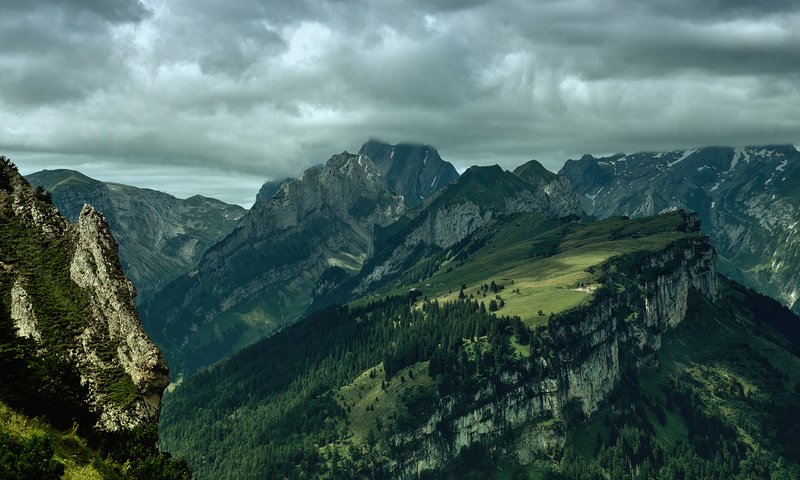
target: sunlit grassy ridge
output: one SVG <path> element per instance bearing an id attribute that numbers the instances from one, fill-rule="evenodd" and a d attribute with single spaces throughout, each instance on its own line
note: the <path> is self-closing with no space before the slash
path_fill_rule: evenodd
<path id="1" fill-rule="evenodd" d="M 576 219 L 550 220 L 535 214 L 521 214 L 501 219 L 498 223 L 479 230 L 466 241 L 445 252 L 438 253 L 440 266 L 431 277 L 419 280 L 402 277 L 377 295 L 398 295 L 414 288 L 430 299 L 453 301 L 459 298 L 461 286 L 465 284 L 464 294 L 487 304 L 499 294 L 505 305 L 499 311 L 505 315 L 517 315 L 530 327 L 543 323 L 549 316 L 581 305 L 589 300 L 593 291 L 598 287 L 588 269 L 616 256 L 637 252 L 659 251 L 672 242 L 695 234 L 680 231 L 686 220 L 680 212 L 637 220 L 618 217 L 595 223 L 585 224 Z M 493 281 L 505 287 L 498 293 L 484 291 L 483 284 L 489 285 Z M 368 298 L 353 303 L 363 304 Z"/>

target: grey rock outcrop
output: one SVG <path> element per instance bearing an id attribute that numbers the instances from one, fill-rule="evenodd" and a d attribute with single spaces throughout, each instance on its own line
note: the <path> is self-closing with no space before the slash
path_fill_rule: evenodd
<path id="1" fill-rule="evenodd" d="M 176 290 L 166 290 L 147 309 L 146 319 L 166 347 L 170 360 L 189 370 L 206 365 L 300 318 L 306 311 L 317 283 L 328 268 L 339 267 L 351 275 L 359 271 L 372 249 L 374 227 L 392 223 L 404 210 L 403 198 L 390 193 L 381 173 L 367 156 L 344 153 L 333 156 L 323 167 L 310 167 L 296 179 L 284 182 L 273 195 L 256 203 L 242 219 L 234 232 L 207 252 L 197 269 L 176 282 Z"/>
<path id="2" fill-rule="evenodd" d="M 79 337 L 80 349 L 76 356 L 83 367 L 82 380 L 90 389 L 101 412 L 100 422 L 106 430 L 130 429 L 143 422 L 155 423 L 159 416 L 161 396 L 169 381 L 167 367 L 159 350 L 143 330 L 134 303 L 136 292 L 132 284 L 126 277 L 118 260 L 117 245 L 103 216 L 92 207 L 87 205 L 82 209 L 75 231 L 75 250 L 70 267 L 70 278 L 88 292 L 91 312 L 87 325 Z M 101 392 L 102 372 L 116 365 L 120 366 L 131 379 L 138 393 L 137 397 L 126 406 L 104 401 Z M 97 345 L 116 344 L 116 355 L 111 362 L 104 361 L 98 351 Z"/>
<path id="3" fill-rule="evenodd" d="M 263 202 L 266 201 L 278 192 L 283 184 L 293 179 L 291 178 L 287 178 L 283 180 L 271 180 L 264 183 L 259 190 L 258 194 L 257 192 L 255 203 Z"/>
<path id="4" fill-rule="evenodd" d="M 14 284 L 11 290 L 11 317 L 17 329 L 17 334 L 22 337 L 29 337 L 40 343 L 42 338 L 37 326 L 37 321 L 33 305 L 21 279 L 17 279 Z"/>
<path id="5" fill-rule="evenodd" d="M 581 212 L 581 205 L 579 196 L 572 187 L 567 177 L 553 173 L 545 169 L 543 165 L 535 160 L 531 160 L 516 168 L 513 173 L 525 181 L 535 186 L 540 187 L 548 199 L 553 215 L 560 217 L 577 214 Z"/>
<path id="6" fill-rule="evenodd" d="M 14 244 L 21 247 L 16 251 L 0 251 L 0 263 L 4 266 L 0 281 L 16 277 L 10 295 L 12 317 L 20 335 L 33 338 L 45 350 L 76 366 L 81 383 L 88 391 L 87 403 L 99 419 L 97 427 L 109 431 L 126 430 L 141 426 L 154 426 L 158 422 L 162 392 L 168 383 L 167 368 L 159 350 L 143 331 L 134 303 L 135 289 L 125 276 L 119 260 L 117 245 L 103 216 L 90 206 L 85 206 L 76 225 L 71 225 L 41 193 L 34 190 L 11 163 L 3 157 L 0 162 L 0 220 L 10 225 L 8 233 L 15 236 Z M 21 245 L 39 245 L 50 250 L 38 252 Z"/>

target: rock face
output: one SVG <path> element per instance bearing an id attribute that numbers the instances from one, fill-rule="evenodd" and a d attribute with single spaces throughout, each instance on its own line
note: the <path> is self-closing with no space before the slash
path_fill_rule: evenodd
<path id="1" fill-rule="evenodd" d="M 266 201 L 278 192 L 281 188 L 284 183 L 292 180 L 292 178 L 287 178 L 283 180 L 266 181 L 262 186 L 257 194 L 256 199 L 256 203 L 258 203 Z"/>
<path id="2" fill-rule="evenodd" d="M 569 183 L 563 184 L 564 179 L 544 170 L 554 178 L 533 183 L 530 177 L 524 181 L 519 177 L 496 166 L 488 167 L 472 167 L 463 173 L 460 177 L 437 192 L 416 209 L 407 213 L 405 219 L 390 227 L 397 232 L 385 235 L 390 237 L 365 267 L 353 292 L 354 296 L 361 295 L 377 283 L 385 281 L 404 270 L 415 259 L 420 247 L 447 248 L 457 243 L 479 228 L 491 222 L 499 216 L 522 212 L 534 212 L 554 218 L 580 214 L 577 203 L 565 199 L 575 195 L 556 193 L 554 186 L 562 186 L 569 191 Z"/>
<path id="3" fill-rule="evenodd" d="M 24 287 L 24 282 L 21 278 L 14 282 L 11 292 L 11 317 L 17 329 L 17 334 L 22 337 L 28 337 L 34 339 L 37 343 L 41 342 L 42 338 L 37 326 L 37 321 L 32 302 L 29 295 Z"/>
<path id="4" fill-rule="evenodd" d="M 718 147 L 693 150 L 654 153 L 620 154 L 604 158 L 597 158 L 587 155 L 580 159 L 567 161 L 560 173 L 568 178 L 581 197 L 582 206 L 587 213 L 600 217 L 616 215 L 645 216 L 676 208 L 689 208 L 698 212 L 704 228 L 720 255 L 720 270 L 726 275 L 776 299 L 798 311 L 800 292 L 800 243 L 796 234 L 800 217 L 800 153 L 792 146 L 767 146 L 761 147 L 727 148 Z"/>
<path id="5" fill-rule="evenodd" d="M 566 177 L 551 172 L 545 169 L 543 165 L 534 159 L 516 168 L 513 173 L 525 181 L 542 189 L 547 196 L 553 212 L 560 217 L 574 214 L 581 211 L 580 199 L 578 195 L 574 190 Z"/>
<path id="6" fill-rule="evenodd" d="M 91 312 L 87 325 L 79 338 L 84 357 L 81 362 L 85 364 L 89 372 L 106 370 L 118 365 L 130 377 L 138 393 L 137 398 L 124 408 L 113 403 L 103 404 L 101 419 L 104 428 L 111 430 L 136 427 L 143 419 L 158 419 L 161 395 L 169 382 L 167 368 L 160 352 L 143 330 L 134 303 L 135 289 L 125 276 L 117 256 L 117 245 L 103 216 L 92 207 L 87 205 L 82 209 L 75 231 L 75 251 L 70 268 L 70 278 L 88 293 Z M 116 356 L 111 362 L 103 361 L 97 351 L 96 344 L 116 344 Z M 88 374 L 84 378 L 94 392 L 101 390 L 99 375 Z"/>
<path id="7" fill-rule="evenodd" d="M 118 244 L 123 268 L 143 298 L 195 267 L 205 251 L 230 233 L 245 212 L 243 208 L 201 196 L 179 199 L 165 193 L 118 184 L 100 182 L 73 170 L 46 170 L 29 175 L 27 179 L 33 185 L 39 185 L 52 192 L 54 205 L 73 223 L 77 223 L 83 204 L 91 204 L 104 215 Z"/>
<path id="8" fill-rule="evenodd" d="M 443 160 L 435 148 L 428 145 L 410 144 L 401 144 L 391 145 L 374 140 L 370 140 L 361 147 L 358 153 L 368 156 L 383 175 L 392 191 L 396 194 L 403 196 L 408 207 L 414 207 L 423 202 L 435 192 L 459 176 L 452 164 Z"/>
<path id="9" fill-rule="evenodd" d="M 77 367 L 81 384 L 88 389 L 88 404 L 97 416 L 99 428 L 110 431 L 157 425 L 162 392 L 168 383 L 167 368 L 159 350 L 143 331 L 134 302 L 136 291 L 124 275 L 118 256 L 116 243 L 103 216 L 87 204 L 82 210 L 77 225 L 72 225 L 19 175 L 15 167 L 4 158 L 0 158 L 0 215 L 5 235 L 13 237 L 0 253 L 0 263 L 7 267 L 0 274 L 0 291 L 6 291 L 4 284 L 13 282 L 10 292 L 11 315 L 19 335 L 33 338 L 42 350 L 71 362 Z M 32 250 L 29 245 L 41 245 Z"/>
<path id="10" fill-rule="evenodd" d="M 661 335 L 681 322 L 686 314 L 690 291 L 697 291 L 712 302 L 720 298 L 715 252 L 706 239 L 698 237 L 678 241 L 662 251 L 646 255 L 635 267 L 626 267 L 623 258 L 616 262 L 609 281 L 625 285 L 625 290 L 606 288 L 598 290 L 590 305 L 551 318 L 548 329 L 553 342 L 552 357 L 532 357 L 527 360 L 526 372 L 510 372 L 502 376 L 503 387 L 499 392 L 490 387 L 475 395 L 473 406 L 465 411 L 454 398 L 445 402 L 419 429 L 394 435 L 391 440 L 394 447 L 405 453 L 390 467 L 395 478 L 416 478 L 419 472 L 440 467 L 453 458 L 464 448 L 478 442 L 486 443 L 515 430 L 521 431 L 514 444 L 508 446 L 522 463 L 530 462 L 535 453 L 560 448 L 565 442 L 565 422 L 571 414 L 592 415 L 620 380 L 622 368 L 656 362 L 654 353 L 661 348 Z"/>
<path id="11" fill-rule="evenodd" d="M 404 209 L 402 198 L 391 194 L 382 175 L 368 157 L 344 152 L 331 158 L 324 167 L 311 167 L 295 180 L 284 182 L 276 193 L 254 205 L 231 235 L 208 251 L 196 271 L 182 277 L 162 292 L 152 303 L 145 317 L 161 344 L 166 346 L 168 356 L 184 369 L 191 370 L 208 364 L 299 318 L 309 305 L 314 287 L 328 268 L 339 268 L 349 272 L 357 272 L 372 249 L 373 230 L 376 225 L 386 225 L 394 221 Z"/>

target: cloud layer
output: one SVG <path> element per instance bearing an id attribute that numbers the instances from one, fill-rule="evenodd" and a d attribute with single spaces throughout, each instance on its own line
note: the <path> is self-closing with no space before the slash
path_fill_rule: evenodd
<path id="1" fill-rule="evenodd" d="M 85 173 L 106 180 L 136 179 L 138 184 L 182 195 L 201 193 L 248 206 L 262 180 L 289 176 L 344 149 L 355 150 L 369 137 L 434 144 L 456 166 L 499 163 L 507 169 L 534 157 L 556 170 L 567 158 L 583 154 L 705 146 L 800 142 L 800 4 L 794 1 L 682 0 L 454 1 L 387 1 L 135 0 L 10 1 L 0 4 L 0 149 L 28 172 L 45 167 L 80 167 Z"/>

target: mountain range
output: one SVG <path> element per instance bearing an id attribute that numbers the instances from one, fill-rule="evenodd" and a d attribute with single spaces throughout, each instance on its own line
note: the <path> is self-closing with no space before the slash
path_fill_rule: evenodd
<path id="1" fill-rule="evenodd" d="M 795 234 L 800 216 L 800 153 L 791 145 L 732 148 L 716 147 L 655 153 L 619 154 L 608 157 L 596 158 L 587 155 L 578 160 L 568 160 L 560 172 L 581 196 L 581 206 L 589 214 L 602 218 L 616 215 L 645 216 L 676 208 L 688 208 L 697 212 L 720 257 L 720 270 L 727 275 L 800 311 L 800 241 Z"/>
<path id="2" fill-rule="evenodd" d="M 414 206 L 398 210 L 392 221 L 374 227 L 372 245 L 358 269 L 331 265 L 322 272 L 305 317 L 191 378 L 166 399 L 163 443 L 188 458 L 199 478 L 246 478 L 307 475 L 316 478 L 540 478 L 707 477 L 703 472 L 716 472 L 726 478 L 752 478 L 762 472 L 791 477 L 799 472 L 794 426 L 800 415 L 800 320 L 787 309 L 717 273 L 724 268 L 735 274 L 748 270 L 740 257 L 718 255 L 713 241 L 728 221 L 713 222 L 707 212 L 737 200 L 725 212 L 754 203 L 747 197 L 760 194 L 754 183 L 783 182 L 784 190 L 768 193 L 779 206 L 792 191 L 793 149 L 744 148 L 644 155 L 568 162 L 557 176 L 532 160 L 509 173 L 498 167 L 473 167 Z M 706 184 L 708 192 L 727 191 L 704 208 L 691 175 L 709 170 L 737 170 L 732 159 L 754 164 L 749 183 L 728 174 Z M 750 251 L 775 239 L 755 236 L 755 214 L 738 219 L 750 233 Z M 633 176 L 634 164 L 661 172 L 662 178 Z M 791 224 L 774 222 L 763 209 L 759 220 L 785 228 Z M 716 167 L 708 166 L 714 151 L 722 151 Z M 724 166 L 726 152 L 734 154 Z"/>
<path id="3" fill-rule="evenodd" d="M 716 148 L 570 159 L 556 175 L 534 159 L 509 172 L 498 166 L 468 167 L 461 175 L 430 146 L 369 141 L 355 155 L 344 151 L 290 179 L 265 182 L 249 212 L 198 196 L 182 201 L 160 193 L 98 182 L 71 171 L 35 173 L 44 188 L 33 189 L 9 167 L 0 181 L 5 259 L 0 264 L 0 308 L 13 348 L 39 348 L 39 355 L 76 362 L 89 403 L 71 410 L 99 431 L 152 430 L 167 373 L 160 353 L 142 331 L 142 324 L 181 378 L 164 398 L 159 441 L 162 447 L 186 459 L 198 479 L 299 478 L 800 478 L 800 319 L 788 307 L 798 308 L 796 228 L 800 154 L 791 146 Z M 140 303 L 141 325 L 132 301 L 135 291 L 125 276 L 173 255 L 167 237 L 191 250 Z M 186 469 L 167 455 L 150 448 L 148 456 L 164 478 L 184 478 Z M 162 223 L 137 240 L 136 208 L 154 209 Z M 0 408 L 18 408 L 23 397 L 1 389 Z M 82 205 L 72 224 L 59 217 L 50 200 L 66 213 Z M 147 358 L 152 370 L 127 368 Z M 105 222 L 102 208 L 124 219 Z M 57 442 L 67 433 L 47 426 Z M 104 207 L 82 206 L 89 197 Z M 120 239 L 119 264 L 113 235 Z M 25 378 L 34 387 L 41 377 Z"/>
<path id="4" fill-rule="evenodd" d="M 243 207 L 196 195 L 183 200 L 162 192 L 115 183 L 101 182 L 72 170 L 58 169 L 38 172 L 25 177 L 33 185 L 42 187 L 52 194 L 54 204 L 65 217 L 76 224 L 84 204 L 90 204 L 104 215 L 118 244 L 123 268 L 139 292 L 141 301 L 167 284 L 172 280 L 194 268 L 206 250 L 229 234 L 246 211 Z"/>
<path id="5" fill-rule="evenodd" d="M 523 178 L 497 167 L 474 167 L 436 191 L 430 191 L 456 171 L 449 163 L 445 167 L 437 152 L 428 146 L 388 145 L 370 141 L 356 155 L 345 152 L 332 157 L 322 168 L 312 167 L 296 179 L 285 181 L 277 192 L 255 204 L 230 236 L 208 251 L 196 270 L 175 281 L 143 309 L 145 322 L 174 365 L 189 372 L 213 362 L 295 321 L 308 312 L 361 295 L 371 284 L 385 284 L 417 257 L 421 249 L 440 249 L 450 246 L 497 217 L 517 212 L 538 212 L 551 217 L 579 214 L 579 200 L 561 177 L 553 175 L 534 181 L 533 173 Z M 405 203 L 406 195 L 425 201 L 410 209 Z M 379 158 L 381 170 L 364 151 Z M 402 180 L 411 177 L 425 182 Z"/>

